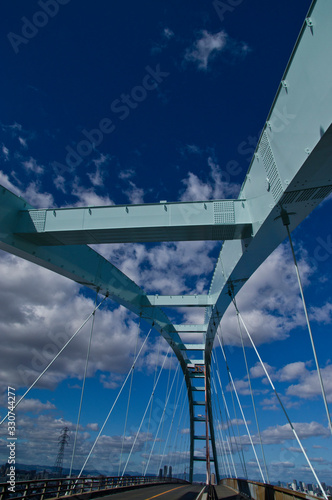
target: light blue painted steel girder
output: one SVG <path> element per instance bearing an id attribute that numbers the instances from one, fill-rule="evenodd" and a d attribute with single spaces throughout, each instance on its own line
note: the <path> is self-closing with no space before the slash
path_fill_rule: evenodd
<path id="1" fill-rule="evenodd" d="M 244 200 L 217 200 L 215 201 L 128 205 L 103 207 L 69 208 L 42 210 L 27 210 L 21 213 L 15 232 L 32 242 L 41 245 L 73 245 L 128 242 L 214 240 L 242 239 L 251 235 L 251 226 Z"/>
<path id="2" fill-rule="evenodd" d="M 16 225 L 22 211 L 31 208 L 24 200 L 2 187 L 0 191 L 0 249 L 16 255 L 64 276 L 80 284 L 99 291 L 100 294 L 107 295 L 130 310 L 139 315 L 142 311 L 142 305 L 149 305 L 149 302 L 143 290 L 118 269 L 92 249 L 86 246 L 65 246 L 45 247 L 39 246 L 20 237 L 13 233 L 13 229 Z M 142 317 L 151 324 L 154 323 L 155 327 L 173 347 L 182 344 L 180 337 L 165 313 L 158 307 L 151 308 L 146 307 Z M 182 355 L 178 349 L 180 357 Z"/>
<path id="3" fill-rule="evenodd" d="M 174 295 L 170 296 L 154 295 L 147 295 L 147 298 L 150 303 L 142 306 L 144 307 L 202 307 L 206 307 L 211 305 L 215 305 L 218 296 L 216 293 L 214 296 L 206 295 L 184 295 L 178 296 Z"/>
<path id="4" fill-rule="evenodd" d="M 55 272 L 91 289 L 98 290 L 100 294 L 106 295 L 138 315 L 142 314 L 142 318 L 152 325 L 162 335 L 172 348 L 180 363 L 185 379 L 187 389 L 191 427 L 190 432 L 191 443 L 194 442 L 193 418 L 194 418 L 192 386 L 187 367 L 188 358 L 181 339 L 177 331 L 169 320 L 166 314 L 158 307 L 142 307 L 149 303 L 146 295 L 143 290 L 118 269 L 91 248 L 83 245 L 70 246 L 40 246 L 19 236 L 14 232 L 23 211 L 33 209 L 27 202 L 9 191 L 5 187 L 0 187 L 0 249 L 25 259 Z M 192 443 L 190 453 L 190 477 L 192 482 L 193 474 L 193 460 L 194 448 Z"/>
<path id="5" fill-rule="evenodd" d="M 231 288 L 235 295 L 246 281 L 260 265 L 288 235 L 280 216 L 282 210 L 289 214 L 291 232 L 332 190 L 332 31 L 330 25 L 332 17 L 332 2 L 328 0 L 317 0 L 312 6 L 282 80 L 239 196 L 247 200 L 247 205 L 253 225 L 253 237 L 240 241 L 228 241 L 224 242 L 215 270 L 209 294 L 220 294 L 215 306 L 207 308 L 205 321 L 209 323 L 206 340 L 207 344 L 206 351 L 211 352 L 216 329 L 231 300 L 228 293 Z"/>

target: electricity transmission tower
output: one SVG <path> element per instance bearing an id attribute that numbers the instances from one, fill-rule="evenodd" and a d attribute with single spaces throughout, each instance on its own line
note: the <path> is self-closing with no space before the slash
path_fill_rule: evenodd
<path id="1" fill-rule="evenodd" d="M 59 449 L 55 464 L 55 474 L 58 478 L 62 476 L 63 465 L 64 451 L 66 445 L 67 445 L 70 438 L 68 435 L 68 431 L 69 431 L 68 427 L 64 427 L 61 431 L 60 435 L 58 439 L 59 445 Z"/>

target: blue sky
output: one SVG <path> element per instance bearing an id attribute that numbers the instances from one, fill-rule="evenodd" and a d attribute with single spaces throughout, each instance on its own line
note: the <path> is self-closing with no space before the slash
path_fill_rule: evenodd
<path id="1" fill-rule="evenodd" d="M 55 207 L 236 198 L 292 49 L 311 2 L 307 0 L 268 2 L 242 0 L 230 2 L 224 14 L 211 2 L 192 1 L 127 2 L 111 5 L 104 0 L 93 3 L 78 0 L 26 1 L 4 2 L 1 19 L 1 40 L 0 183 L 37 207 Z M 322 481 L 331 483 L 331 443 L 289 248 L 285 243 L 260 268 L 239 294 L 239 305 L 284 402 Z M 24 392 L 22 369 L 32 381 L 49 359 L 49 351 L 56 350 L 75 330 L 93 308 L 94 295 L 74 283 L 1 252 L 0 323 L 2 346 L 0 375 L 3 399 L 8 384 Z M 74 432 L 89 334 L 88 326 L 52 367 L 18 410 L 18 435 L 23 441 L 16 454 L 19 462 L 53 465 L 58 434 L 65 424 Z M 138 329 L 137 318 L 108 300 L 96 317 L 79 440 L 78 455 L 74 467 L 79 468 L 113 401 L 133 360 Z M 211 242 L 109 245 L 97 249 L 149 293 L 206 293 L 221 243 Z M 326 200 L 293 233 L 328 398 L 332 404 L 331 325 L 331 230 L 329 224 L 332 199 Z M 295 442 L 290 438 L 283 413 L 279 410 L 257 363 L 253 350 L 247 350 L 271 480 L 313 480 Z M 152 332 L 135 372 L 125 451 L 130 448 L 152 389 L 155 365 L 160 367 L 168 347 L 162 342 L 158 359 L 159 336 Z M 127 386 L 87 468 L 98 467 L 111 474 L 117 473 L 128 391 Z M 256 434 L 234 310 L 228 311 L 221 322 L 230 367 L 254 435 Z M 179 421 L 178 438 L 184 448 L 178 455 L 179 470 L 185 468 L 188 420 L 186 410 L 176 409 L 172 433 L 174 442 Z M 152 420 L 157 427 L 170 373 L 170 385 L 175 373 L 176 363 L 168 360 L 157 390 Z M 138 449 L 129 470 L 139 470 L 153 439 L 144 428 L 138 439 Z M 202 322 L 202 311 L 170 312 L 178 322 Z M 252 452 L 242 437 L 250 477 L 259 479 Z M 230 402 L 227 375 L 217 346 L 221 377 Z M 156 444 L 159 454 L 172 418 L 171 411 L 167 410 L 163 437 Z M 175 404 L 181 380 L 173 386 L 170 403 Z M 140 328 L 139 346 L 149 331 L 143 321 Z M 1 446 L 1 462 L 6 460 L 6 451 Z M 151 462 L 157 468 L 160 454 Z M 245 437 L 245 429 L 240 421 L 240 431 Z"/>

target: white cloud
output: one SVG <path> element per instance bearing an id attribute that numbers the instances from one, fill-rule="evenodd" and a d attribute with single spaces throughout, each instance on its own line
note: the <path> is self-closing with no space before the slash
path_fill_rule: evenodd
<path id="1" fill-rule="evenodd" d="M 263 444 L 278 444 L 286 442 L 284 441 L 295 439 L 293 432 L 289 424 L 288 423 L 284 425 L 277 425 L 269 427 L 261 432 Z M 301 440 L 310 438 L 311 437 L 328 437 L 330 434 L 329 428 L 323 426 L 317 422 L 314 421 L 310 422 L 292 423 L 298 435 Z M 248 435 L 244 435 L 240 437 L 242 445 L 249 445 L 250 443 Z M 254 443 L 255 444 L 259 444 L 259 436 L 255 434 L 252 438 Z"/>
<path id="2" fill-rule="evenodd" d="M 90 423 L 86 425 L 87 429 L 89 429 L 93 431 L 99 431 L 99 424 L 97 423 Z"/>
<path id="3" fill-rule="evenodd" d="M 2 146 L 1 150 L 3 155 L 5 159 L 5 161 L 8 161 L 9 157 L 9 150 L 3 143 Z"/>
<path id="4" fill-rule="evenodd" d="M 282 382 L 290 381 L 296 379 L 303 377 L 307 373 L 306 364 L 306 363 L 302 362 L 294 362 L 285 366 L 280 370 L 278 372 L 278 380 Z"/>
<path id="5" fill-rule="evenodd" d="M 144 203 L 144 189 L 140 188 L 137 187 L 136 184 L 131 181 L 129 181 L 129 188 L 124 191 L 124 194 L 127 195 L 129 200 L 131 204 L 139 204 Z"/>
<path id="6" fill-rule="evenodd" d="M 88 176 L 92 185 L 96 187 L 100 187 L 104 185 L 104 177 L 103 173 L 100 168 L 101 167 L 97 167 L 95 171 L 96 172 L 93 172 L 87 173 Z"/>
<path id="7" fill-rule="evenodd" d="M 21 193 L 20 189 L 15 186 L 9 179 L 8 175 L 4 173 L 4 172 L 0 170 L 0 185 L 4 186 L 6 188 L 10 191 L 19 196 L 21 195 Z"/>
<path id="8" fill-rule="evenodd" d="M 46 403 L 42 403 L 40 400 L 31 398 L 29 399 L 25 399 L 20 403 L 19 407 L 20 411 L 30 412 L 34 413 L 38 413 L 43 412 L 48 410 L 52 410 L 56 409 L 56 406 L 48 401 Z"/>
<path id="9" fill-rule="evenodd" d="M 250 369 L 250 374 L 251 378 L 257 378 L 266 377 L 265 372 L 260 362 L 258 362 L 251 368 Z M 274 379 L 274 373 L 275 369 L 267 363 L 263 363 L 266 370 L 271 378 L 273 377 Z"/>
<path id="10" fill-rule="evenodd" d="M 22 193 L 22 197 L 32 205 L 36 208 L 49 208 L 55 206 L 54 201 L 53 195 L 49 193 L 43 191 L 40 183 L 36 182 L 31 182 L 28 186 L 26 190 Z"/>
<path id="11" fill-rule="evenodd" d="M 73 282 L 42 268 L 10 255 L 0 253 L 0 271 L 1 279 L 0 300 L 2 305 L 0 314 L 1 346 L 0 385 L 5 386 L 9 384 L 17 388 L 31 384 L 57 353 L 93 309 L 93 301 L 79 294 L 79 286 Z M 98 372 L 107 375 L 111 371 L 116 374 L 126 373 L 132 363 L 134 346 L 136 342 L 138 327 L 134 320 L 122 306 L 112 310 L 105 308 L 97 312 L 95 322 L 95 331 L 89 364 L 88 377 L 94 376 Z M 59 382 L 72 377 L 83 378 L 88 341 L 87 326 L 75 340 L 71 343 L 38 383 L 38 387 L 55 388 Z M 150 343 L 144 351 L 140 367 L 144 365 L 144 353 L 149 349 L 155 349 Z M 129 344 L 133 349 L 128 349 Z"/>
<path id="12" fill-rule="evenodd" d="M 236 198 L 240 189 L 240 185 L 233 182 L 230 182 L 229 175 L 225 173 L 212 157 L 208 157 L 207 162 L 209 169 L 208 179 L 205 181 L 201 180 L 196 174 L 189 172 L 186 178 L 181 181 L 185 188 L 180 197 L 180 201 L 197 201 L 213 199 Z"/>
<path id="13" fill-rule="evenodd" d="M 256 345 L 268 342 L 285 340 L 293 329 L 297 327 L 306 327 L 305 319 L 292 257 L 288 245 L 281 245 L 271 254 L 250 278 L 237 295 L 237 306 Z M 231 304 L 223 317 L 221 324 L 221 330 L 225 344 L 241 346 L 241 342 L 238 325 L 233 304 Z M 301 277 L 304 287 L 308 286 L 312 280 L 316 278 L 315 269 L 309 262 L 308 257 L 304 251 L 298 260 Z M 321 309 L 316 307 L 313 320 L 317 321 L 326 322 L 326 313 L 329 309 L 329 305 L 322 305 Z M 242 327 L 242 333 L 245 344 L 250 346 L 250 341 Z M 320 309 L 324 312 L 319 313 Z"/>
<path id="14" fill-rule="evenodd" d="M 163 31 L 163 36 L 167 39 L 169 40 L 170 39 L 174 37 L 174 33 L 170 28 L 166 27 L 165 27 Z"/>
<path id="15" fill-rule="evenodd" d="M 25 149 L 27 149 L 28 145 L 27 147 L 27 140 L 24 138 L 19 136 L 18 139 L 20 143 L 21 146 Z"/>
<path id="16" fill-rule="evenodd" d="M 321 395 L 321 389 L 317 372 L 317 370 L 304 370 L 299 377 L 300 379 L 299 383 L 291 385 L 287 388 L 286 394 L 292 396 L 296 396 L 302 399 L 314 399 Z M 328 365 L 321 369 L 321 373 L 323 380 L 327 399 L 329 403 L 332 403 L 332 365 Z"/>
<path id="17" fill-rule="evenodd" d="M 73 206 L 105 206 L 114 205 L 114 202 L 110 199 L 108 195 L 104 196 L 97 194 L 93 187 L 89 188 L 79 184 L 79 180 L 76 178 L 73 184 L 71 194 L 79 199 Z"/>
<path id="18" fill-rule="evenodd" d="M 310 319 L 311 319 L 317 322 L 325 324 L 331 324 L 332 322 L 332 304 L 328 302 L 327 303 L 320 307 L 311 307 L 310 310 Z"/>
<path id="19" fill-rule="evenodd" d="M 228 36 L 224 30 L 214 34 L 210 33 L 206 30 L 204 30 L 200 33 L 200 37 L 196 40 L 191 48 L 187 49 L 185 56 L 185 60 L 193 62 L 197 64 L 198 69 L 207 70 L 209 63 L 216 54 L 224 50 L 226 46 Z"/>
<path id="20" fill-rule="evenodd" d="M 131 178 L 135 175 L 135 171 L 132 169 L 126 169 L 128 170 L 124 170 L 120 171 L 119 176 L 118 174 L 119 179 L 125 180 Z"/>
<path id="21" fill-rule="evenodd" d="M 22 164 L 27 171 L 29 171 L 33 172 L 37 174 L 41 174 L 44 173 L 44 167 L 40 165 L 38 165 L 36 160 L 34 158 L 30 157 L 29 160 L 23 161 Z"/>
<path id="22" fill-rule="evenodd" d="M 33 206 L 36 208 L 48 208 L 54 206 L 54 200 L 52 194 L 43 191 L 41 184 L 38 182 L 32 181 L 34 182 L 29 183 L 25 191 L 21 190 L 10 181 L 8 175 L 3 173 L 0 169 L 0 184 L 18 196 L 20 196 Z"/>
<path id="23" fill-rule="evenodd" d="M 207 275 L 211 274 L 216 260 L 211 254 L 217 243 L 206 241 L 190 242 L 162 243 L 149 248 L 139 244 L 129 244 L 97 245 L 93 247 L 108 259 L 128 276 L 149 293 L 171 294 L 176 295 L 188 292 L 193 293 L 199 293 L 208 287 Z M 192 280 L 196 281 L 198 278 L 199 284 L 199 291 L 192 287 Z M 204 278 L 205 287 L 201 284 Z M 196 265 L 199 258 L 200 266 Z"/>

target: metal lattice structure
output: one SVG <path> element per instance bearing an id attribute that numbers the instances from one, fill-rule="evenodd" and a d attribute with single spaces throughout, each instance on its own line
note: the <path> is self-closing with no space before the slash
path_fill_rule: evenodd
<path id="1" fill-rule="evenodd" d="M 68 443 L 69 439 L 68 431 L 69 431 L 68 427 L 64 427 L 62 430 L 58 440 L 59 444 L 59 448 L 55 464 L 55 472 L 56 476 L 61 477 L 62 477 L 64 455 L 65 447 Z"/>
<path id="2" fill-rule="evenodd" d="M 109 297 L 145 319 L 162 335 L 172 348 L 181 366 L 187 387 L 190 417 L 190 482 L 193 478 L 195 459 L 195 443 L 203 439 L 210 440 L 217 479 L 219 478 L 211 403 L 210 376 L 211 355 L 217 328 L 232 299 L 260 265 L 287 236 L 285 222 L 291 232 L 332 190 L 332 72 L 331 33 L 332 4 L 330 0 L 316 0 L 312 4 L 284 74 L 261 135 L 238 199 L 177 203 L 166 203 L 99 207 L 38 210 L 3 187 L 0 194 L 1 222 L 0 248 L 42 266 Z M 87 245 L 101 243 L 188 241 L 195 240 L 224 240 L 208 294 L 173 296 L 148 295 L 122 272 Z M 204 325 L 172 324 L 162 307 L 205 307 Z M 180 337 L 185 332 L 198 332 L 206 339 L 204 344 L 186 344 Z M 209 425 L 206 435 L 198 435 L 195 430 L 196 423 L 202 421 Z M 205 406 L 207 418 L 195 416 L 195 406 Z"/>

